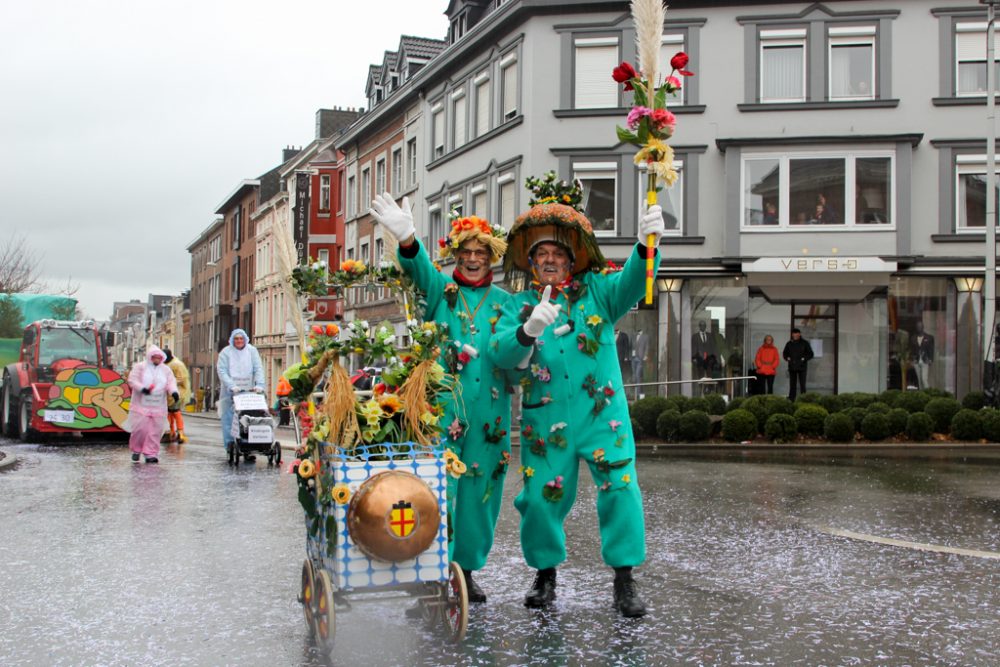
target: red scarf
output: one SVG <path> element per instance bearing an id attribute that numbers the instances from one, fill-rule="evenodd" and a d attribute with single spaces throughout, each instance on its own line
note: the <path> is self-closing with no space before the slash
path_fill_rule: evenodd
<path id="1" fill-rule="evenodd" d="M 453 272 L 453 278 L 458 285 L 468 287 L 477 288 L 491 285 L 493 277 L 492 271 L 488 271 L 485 276 L 485 277 L 478 281 L 473 281 L 462 274 L 457 267 Z"/>

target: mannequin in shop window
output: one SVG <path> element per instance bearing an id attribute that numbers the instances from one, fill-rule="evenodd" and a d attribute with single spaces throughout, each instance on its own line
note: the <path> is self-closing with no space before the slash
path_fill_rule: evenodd
<path id="1" fill-rule="evenodd" d="M 649 336 L 640 328 L 635 336 L 631 360 L 632 382 L 636 384 L 641 383 L 643 379 L 643 367 L 648 359 Z M 635 389 L 637 399 L 643 388 L 637 386 Z"/>
<path id="2" fill-rule="evenodd" d="M 632 352 L 632 345 L 628 334 L 620 329 L 616 329 L 615 334 L 615 338 L 618 360 L 623 370 L 630 368 Z"/>
<path id="3" fill-rule="evenodd" d="M 933 336 L 925 332 L 923 322 L 917 321 L 914 327 L 914 332 L 910 339 L 911 349 L 911 358 L 917 373 L 920 390 L 930 387 L 931 368 L 934 361 L 934 340 Z"/>
<path id="4" fill-rule="evenodd" d="M 698 321 L 698 331 L 693 334 L 691 346 L 692 351 L 693 375 L 696 379 L 712 377 L 713 372 L 718 366 L 718 355 L 716 346 L 715 337 L 708 329 L 705 321 Z"/>

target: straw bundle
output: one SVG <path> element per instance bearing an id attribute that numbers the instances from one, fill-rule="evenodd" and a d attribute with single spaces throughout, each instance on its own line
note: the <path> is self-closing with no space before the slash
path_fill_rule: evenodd
<path id="1" fill-rule="evenodd" d="M 651 103 L 655 96 L 659 63 L 659 59 L 665 16 L 665 8 L 661 0 L 632 0 L 631 10 L 636 32 L 636 44 L 639 61 L 640 69 L 647 83 L 647 100 Z"/>

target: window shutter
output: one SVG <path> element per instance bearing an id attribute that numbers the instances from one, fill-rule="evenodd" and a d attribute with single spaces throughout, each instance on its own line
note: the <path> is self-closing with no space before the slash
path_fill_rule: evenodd
<path id="1" fill-rule="evenodd" d="M 986 31 L 979 32 L 964 32 L 956 34 L 955 48 L 957 61 L 961 62 L 968 61 L 986 61 Z"/>
<path id="2" fill-rule="evenodd" d="M 501 185 L 500 190 L 500 222 L 505 228 L 509 230 L 514 221 L 514 199 L 515 191 L 514 182 L 510 181 Z"/>
<path id="3" fill-rule="evenodd" d="M 443 150 L 444 140 L 444 116 L 443 112 L 438 112 L 434 115 L 433 124 L 435 155 L 438 155 L 437 151 L 439 147 Z"/>
<path id="4" fill-rule="evenodd" d="M 611 77 L 611 73 L 617 63 L 618 45 L 589 45 L 576 47 L 575 98 L 575 108 L 601 108 L 618 106 L 618 86 Z"/>
<path id="5" fill-rule="evenodd" d="M 490 83 L 487 81 L 480 84 L 476 87 L 476 136 L 481 136 L 489 131 L 490 111 Z"/>
<path id="6" fill-rule="evenodd" d="M 466 99 L 464 96 L 454 101 L 454 145 L 456 148 L 462 146 L 466 141 Z"/>
<path id="7" fill-rule="evenodd" d="M 517 64 L 515 62 L 503 68 L 502 75 L 503 103 L 503 111 L 505 120 L 512 118 L 517 113 Z"/>

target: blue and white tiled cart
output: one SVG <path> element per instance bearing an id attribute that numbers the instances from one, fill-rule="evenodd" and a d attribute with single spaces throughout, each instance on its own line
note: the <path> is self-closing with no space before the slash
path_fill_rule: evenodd
<path id="1" fill-rule="evenodd" d="M 336 607 L 349 610 L 351 594 L 384 593 L 388 596 L 416 597 L 424 620 L 444 622 L 452 639 L 457 641 L 464 637 L 468 616 L 468 597 L 464 577 L 460 567 L 448 559 L 447 474 L 441 450 L 433 450 L 411 443 L 359 447 L 356 454 L 346 455 L 331 444 L 323 448 L 332 452 L 321 457 L 323 470 L 332 471 L 334 482 L 347 484 L 353 495 L 364 482 L 381 472 L 400 471 L 411 473 L 429 486 L 437 502 L 440 518 L 437 534 L 430 546 L 416 557 L 400 562 L 383 561 L 367 556 L 353 540 L 347 525 L 348 505 L 335 504 L 322 507 L 317 534 L 307 534 L 307 558 L 303 563 L 300 592 L 307 624 L 311 629 L 319 647 L 328 653 L 333 649 Z M 335 545 L 330 545 L 328 529 L 336 530 Z M 393 453 L 387 457 L 385 449 L 390 447 Z"/>

